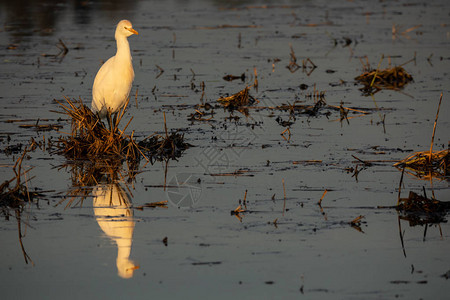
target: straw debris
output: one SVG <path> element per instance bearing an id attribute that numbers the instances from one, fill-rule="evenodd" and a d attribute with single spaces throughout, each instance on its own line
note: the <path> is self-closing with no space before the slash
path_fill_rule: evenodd
<path id="1" fill-rule="evenodd" d="M 430 150 L 426 151 L 416 152 L 398 163 L 394 164 L 395 167 L 406 168 L 413 170 L 416 174 L 416 176 L 420 178 L 424 177 L 428 179 L 427 177 L 443 177 L 448 179 L 449 175 L 448 169 L 449 161 L 449 149 L 433 152 L 433 148 L 434 140 L 437 124 L 440 108 L 443 96 L 443 93 L 441 93 L 438 107 L 434 123 L 433 130 L 430 147 Z"/>
<path id="2" fill-rule="evenodd" d="M 248 86 L 244 88 L 244 89 L 237 93 L 231 96 L 218 98 L 220 99 L 216 100 L 226 108 L 231 109 L 229 110 L 239 109 L 244 106 L 247 106 L 252 104 L 257 100 L 249 94 L 249 88 Z"/>
<path id="3" fill-rule="evenodd" d="M 74 102 L 66 98 L 66 105 L 58 101 L 64 112 L 58 112 L 68 115 L 72 121 L 71 128 L 71 133 L 58 139 L 56 152 L 65 156 L 71 159 L 86 159 L 90 160 L 109 159 L 115 159 L 131 161 L 139 161 L 142 156 L 148 161 L 152 161 L 153 158 L 160 160 L 165 158 L 170 159 L 174 159 L 180 156 L 183 151 L 187 149 L 190 145 L 184 142 L 184 135 L 177 132 L 170 133 L 169 135 L 165 126 L 166 136 L 154 135 L 139 142 L 134 137 L 134 131 L 129 135 L 125 134 L 125 131 L 132 119 L 127 124 L 123 130 L 119 129 L 119 124 L 124 114 L 126 105 L 119 111 L 118 116 L 112 124 L 109 130 L 97 116 L 80 100 Z"/>
<path id="4" fill-rule="evenodd" d="M 377 68 L 377 69 L 371 68 L 370 64 L 367 59 L 365 63 L 361 60 L 363 67 L 363 73 L 354 79 L 365 86 L 360 89 L 365 94 L 369 95 L 377 92 L 384 89 L 398 90 L 402 88 L 408 83 L 413 80 L 413 77 L 401 66 L 390 67 L 385 69 L 380 69 L 381 63 L 385 56 L 382 56 Z"/>
<path id="5" fill-rule="evenodd" d="M 58 153 L 73 159 L 88 159 L 114 157 L 122 157 L 134 160 L 139 159 L 139 150 L 134 140 L 131 136 L 125 135 L 124 132 L 117 128 L 125 110 L 121 110 L 117 119 L 111 129 L 107 129 L 105 125 L 100 120 L 81 100 L 74 102 L 66 98 L 66 104 L 57 101 L 64 112 L 61 112 L 71 118 L 71 133 L 66 136 L 60 137 L 57 144 Z"/>
<path id="6" fill-rule="evenodd" d="M 405 167 L 413 171 L 417 177 L 425 177 L 430 175 L 438 178 L 443 177 L 447 177 L 450 175 L 449 171 L 450 153 L 449 149 L 439 151 L 430 153 L 430 151 L 424 151 L 416 152 L 399 162 L 393 165 L 396 167 L 401 168 Z"/>
<path id="7" fill-rule="evenodd" d="M 414 79 L 410 74 L 406 72 L 404 68 L 400 66 L 395 67 L 381 70 L 375 70 L 373 69 L 362 74 L 356 77 L 355 79 L 365 86 L 361 89 L 364 91 L 374 91 L 376 92 L 382 89 L 391 89 L 396 90 L 404 87 L 408 83 Z"/>

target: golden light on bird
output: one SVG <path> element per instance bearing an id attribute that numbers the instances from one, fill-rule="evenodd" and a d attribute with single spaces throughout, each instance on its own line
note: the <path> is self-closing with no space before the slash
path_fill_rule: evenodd
<path id="1" fill-rule="evenodd" d="M 116 55 L 107 60 L 99 70 L 95 78 L 92 91 L 92 100 L 91 109 L 94 113 L 98 113 L 99 117 L 103 118 L 107 117 L 111 127 L 111 114 L 115 114 L 126 105 L 127 101 L 132 85 L 134 78 L 134 72 L 132 64 L 132 59 L 129 44 L 127 38 L 134 34 L 138 35 L 138 33 L 132 26 L 131 22 L 127 20 L 122 20 L 117 25 L 115 32 L 115 36 L 117 47 Z"/>
<path id="2" fill-rule="evenodd" d="M 133 33 L 134 34 L 139 35 L 139 34 L 135 29 L 127 27 L 125 27 L 125 29 Z"/>

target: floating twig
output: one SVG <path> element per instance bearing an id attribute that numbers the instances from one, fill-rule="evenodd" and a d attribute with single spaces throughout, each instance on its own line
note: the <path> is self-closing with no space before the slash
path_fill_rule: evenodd
<path id="1" fill-rule="evenodd" d="M 283 210 L 283 217 L 286 209 L 286 194 L 285 185 L 284 178 L 282 179 L 283 189 L 284 195 Z"/>
<path id="2" fill-rule="evenodd" d="M 326 194 L 327 194 L 328 190 L 326 188 L 322 195 L 318 203 L 319 206 L 321 206 L 322 201 Z"/>
<path id="3" fill-rule="evenodd" d="M 438 120 L 439 112 L 442 100 L 443 95 L 442 91 L 441 93 L 439 103 L 437 111 L 436 116 L 434 123 L 432 137 L 431 141 L 430 148 L 429 162 L 431 163 L 432 154 L 432 150 L 434 142 L 434 138 L 436 129 L 437 122 Z"/>

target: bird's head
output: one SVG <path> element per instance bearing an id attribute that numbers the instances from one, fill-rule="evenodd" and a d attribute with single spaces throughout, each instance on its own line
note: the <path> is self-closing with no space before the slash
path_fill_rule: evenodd
<path id="1" fill-rule="evenodd" d="M 128 37 L 134 34 L 138 35 L 138 32 L 134 29 L 133 28 L 131 22 L 127 20 L 123 20 L 119 22 L 116 28 L 116 36 L 119 35 L 123 36 Z"/>

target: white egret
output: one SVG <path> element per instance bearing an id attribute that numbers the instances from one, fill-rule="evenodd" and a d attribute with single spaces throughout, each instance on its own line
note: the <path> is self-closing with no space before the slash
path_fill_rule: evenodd
<path id="1" fill-rule="evenodd" d="M 92 91 L 92 100 L 91 109 L 94 113 L 98 113 L 99 117 L 104 119 L 106 116 L 111 129 L 111 114 L 114 114 L 114 125 L 117 112 L 126 104 L 134 78 L 134 72 L 132 64 L 132 59 L 129 44 L 127 38 L 134 34 L 138 35 L 138 33 L 132 26 L 131 22 L 127 20 L 121 20 L 116 27 L 115 36 L 117 47 L 116 55 L 107 60 L 99 70 L 95 78 Z"/>

